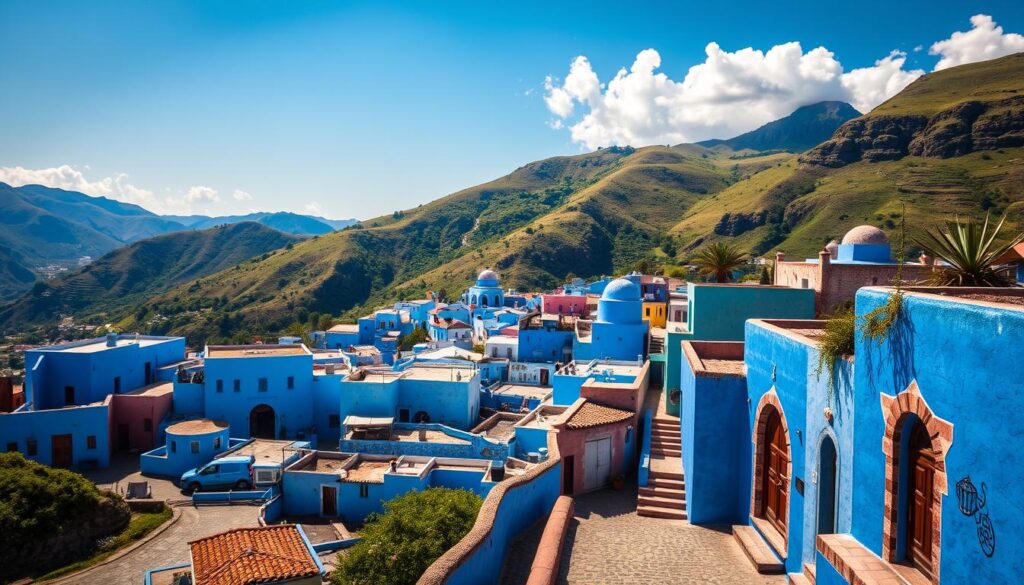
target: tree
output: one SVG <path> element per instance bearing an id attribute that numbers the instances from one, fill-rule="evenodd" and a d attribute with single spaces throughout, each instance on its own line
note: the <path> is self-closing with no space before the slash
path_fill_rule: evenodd
<path id="1" fill-rule="evenodd" d="M 317 326 L 318 330 L 325 331 L 329 330 L 335 324 L 335 320 L 331 315 L 327 314 L 322 314 L 319 318 Z"/>
<path id="2" fill-rule="evenodd" d="M 1012 248 L 1024 240 L 1024 234 L 1019 234 L 1003 244 L 995 244 L 1004 223 L 1005 215 L 990 232 L 989 217 L 987 213 L 983 223 L 969 219 L 962 223 L 958 217 L 945 223 L 946 231 L 939 229 L 925 229 L 925 237 L 914 240 L 926 253 L 946 264 L 937 268 L 933 274 L 932 284 L 939 286 L 968 287 L 998 287 L 1013 286 L 1014 282 L 1010 274 L 996 267 L 997 261 Z"/>
<path id="3" fill-rule="evenodd" d="M 759 279 L 759 284 L 764 285 L 772 285 L 772 279 L 768 269 L 768 264 L 763 264 Z"/>
<path id="4" fill-rule="evenodd" d="M 692 262 L 697 267 L 700 274 L 713 277 L 716 283 L 726 283 L 732 281 L 732 272 L 745 262 L 745 254 L 741 252 L 734 246 L 725 242 L 716 242 L 700 250 Z"/>
<path id="5" fill-rule="evenodd" d="M 414 345 L 427 341 L 429 338 L 425 327 L 417 326 L 410 334 L 402 336 L 399 342 L 399 350 L 406 351 L 412 350 Z"/>
<path id="6" fill-rule="evenodd" d="M 387 583 L 393 585 L 413 585 L 433 562 L 465 536 L 473 526 L 482 503 L 481 498 L 468 490 L 441 488 L 431 488 L 424 491 L 412 491 L 386 502 L 384 515 L 370 514 L 361 532 L 362 540 L 345 553 L 338 556 L 338 566 L 330 578 L 334 585 L 355 585 Z"/>

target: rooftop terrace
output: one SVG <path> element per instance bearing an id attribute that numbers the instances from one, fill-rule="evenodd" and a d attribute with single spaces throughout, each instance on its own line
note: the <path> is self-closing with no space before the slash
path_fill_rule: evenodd
<path id="1" fill-rule="evenodd" d="M 599 381 L 607 375 L 616 376 L 637 377 L 642 373 L 643 367 L 635 362 L 607 360 L 594 360 L 584 363 L 573 360 L 556 373 L 563 375 L 590 377 L 595 377 Z"/>
<path id="2" fill-rule="evenodd" d="M 524 428 L 549 429 L 561 421 L 563 413 L 569 408 L 565 406 L 541 405 L 518 422 L 515 426 Z"/>
<path id="3" fill-rule="evenodd" d="M 699 375 L 736 375 L 741 376 L 745 374 L 744 365 L 744 344 L 740 342 L 722 342 L 688 341 L 683 343 L 683 352 L 692 370 Z"/>
<path id="4" fill-rule="evenodd" d="M 254 439 L 234 449 L 226 452 L 220 456 L 254 456 L 254 465 L 261 465 L 278 466 L 296 451 L 297 447 L 295 441 L 285 440 Z"/>
<path id="5" fill-rule="evenodd" d="M 525 415 L 514 413 L 498 412 L 480 423 L 469 432 L 476 434 L 480 434 L 490 439 L 502 442 L 508 442 L 514 435 L 516 425 Z"/>
<path id="6" fill-rule="evenodd" d="M 171 337 L 141 336 L 131 335 L 119 335 L 115 339 L 99 338 L 36 348 L 39 351 L 51 351 L 69 353 L 94 353 L 118 347 L 124 347 L 134 345 L 141 347 L 147 347 L 175 339 Z"/>
<path id="7" fill-rule="evenodd" d="M 286 345 L 256 344 L 254 345 L 240 345 L 206 346 L 206 359 L 227 358 L 279 357 L 284 356 L 305 355 L 310 353 L 303 345 Z"/>
<path id="8" fill-rule="evenodd" d="M 543 400 L 553 392 L 551 386 L 538 386 L 519 384 L 505 383 L 490 391 L 493 395 L 523 397 L 534 399 Z"/>

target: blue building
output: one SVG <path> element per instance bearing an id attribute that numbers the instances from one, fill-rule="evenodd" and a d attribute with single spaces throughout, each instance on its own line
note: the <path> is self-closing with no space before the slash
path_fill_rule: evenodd
<path id="1" fill-rule="evenodd" d="M 1024 342 L 1024 291 L 1013 289 L 938 289 L 922 287 L 904 289 L 901 308 L 885 339 L 878 342 L 857 331 L 854 355 L 835 364 L 831 380 L 827 368 L 817 375 L 819 321 L 752 321 L 747 324 L 743 368 L 729 368 L 728 362 L 738 363 L 736 349 L 724 350 L 717 344 L 686 344 L 689 357 L 682 376 L 682 431 L 691 521 L 732 521 L 744 547 L 770 552 L 778 569 L 791 573 L 813 572 L 817 583 L 906 582 L 1016 582 L 1024 548 L 1016 536 L 1024 527 L 1024 513 L 1014 504 L 1024 452 L 1018 447 L 1024 432 L 1024 421 L 1013 415 L 1024 400 L 1024 386 L 998 365 Z M 859 319 L 888 302 L 893 289 L 866 288 L 857 293 L 856 312 Z"/>
<path id="2" fill-rule="evenodd" d="M 576 333 L 573 345 L 573 356 L 578 362 L 593 359 L 631 360 L 641 359 L 646 353 L 649 323 L 642 318 L 642 299 L 639 285 L 624 278 L 612 281 L 604 289 L 598 302 L 597 317 L 594 321 L 577 320 L 576 325 Z M 522 342 L 520 342 L 520 353 L 521 359 L 523 354 Z"/>
<path id="3" fill-rule="evenodd" d="M 429 318 L 430 311 L 435 308 L 436 302 L 431 298 L 429 299 L 419 299 L 395 302 L 394 310 L 403 311 L 408 314 L 410 320 L 415 326 L 424 327 Z"/>
<path id="4" fill-rule="evenodd" d="M 25 403 L 13 412 L 0 414 L 0 443 L 9 451 L 19 450 L 28 458 L 47 465 L 78 468 L 107 466 L 113 449 L 150 448 L 155 437 L 155 422 L 150 414 L 147 430 L 138 419 L 136 406 L 146 406 L 147 413 L 170 407 L 169 394 L 154 387 L 159 384 L 162 369 L 182 361 L 185 355 L 184 338 L 110 334 L 103 338 L 86 340 L 25 351 Z M 136 400 L 119 400 L 122 396 Z"/>
<path id="5" fill-rule="evenodd" d="M 526 316 L 518 324 L 518 340 L 516 352 L 519 361 L 542 363 L 566 362 L 572 359 L 576 325 L 578 321 L 576 316 L 548 314 L 533 312 Z"/>
<path id="6" fill-rule="evenodd" d="M 427 325 L 427 332 L 431 339 L 437 342 L 449 342 L 454 345 L 467 349 L 471 348 L 473 344 L 473 330 L 472 326 L 465 322 L 457 319 L 447 318 L 434 315 L 432 320 Z"/>
<path id="7" fill-rule="evenodd" d="M 489 269 L 485 269 L 479 273 L 475 282 L 462 297 L 462 302 L 471 308 L 473 318 L 480 316 L 487 317 L 495 310 L 505 306 L 504 293 L 500 286 L 497 273 Z"/>

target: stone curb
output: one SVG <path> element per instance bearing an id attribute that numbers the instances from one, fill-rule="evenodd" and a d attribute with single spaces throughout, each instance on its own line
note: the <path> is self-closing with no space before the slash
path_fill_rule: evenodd
<path id="1" fill-rule="evenodd" d="M 127 555 L 152 540 L 178 521 L 181 516 L 181 510 L 176 507 L 167 506 L 172 510 L 172 517 L 166 522 L 143 538 L 120 550 L 104 560 L 80 571 L 59 577 L 55 579 L 40 582 L 52 585 L 75 582 L 80 577 L 87 574 L 95 569 L 102 567 Z"/>

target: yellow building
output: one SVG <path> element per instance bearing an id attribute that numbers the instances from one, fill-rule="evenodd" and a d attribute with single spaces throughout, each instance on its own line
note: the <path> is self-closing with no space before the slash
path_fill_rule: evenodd
<path id="1" fill-rule="evenodd" d="M 665 302 L 642 302 L 643 310 L 643 318 L 649 322 L 651 327 L 665 328 L 666 324 L 667 307 Z"/>

